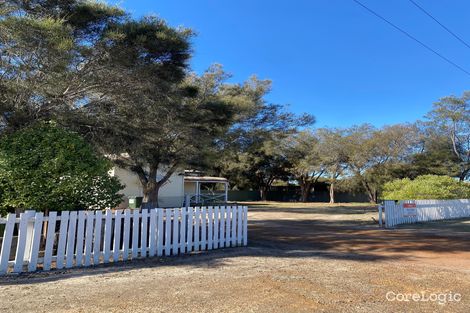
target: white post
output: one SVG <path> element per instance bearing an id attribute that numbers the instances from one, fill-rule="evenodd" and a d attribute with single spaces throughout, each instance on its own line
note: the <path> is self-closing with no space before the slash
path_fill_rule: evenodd
<path id="1" fill-rule="evenodd" d="M 382 216 L 382 212 L 383 208 L 381 204 L 378 206 L 379 214 L 379 227 L 382 227 L 383 223 Z"/>
<path id="2" fill-rule="evenodd" d="M 29 219 L 27 223 L 26 241 L 25 248 L 24 257 L 24 261 L 29 261 L 31 257 L 31 253 L 33 241 L 33 235 L 35 220 L 31 219 Z M 34 210 L 28 210 L 24 212 L 29 212 L 33 217 L 35 213 L 35 211 Z"/>
<path id="3" fill-rule="evenodd" d="M 396 225 L 395 216 L 395 211 L 396 213 L 395 206 L 395 201 L 391 200 L 384 200 L 384 204 L 385 224 L 385 228 L 390 228 Z"/>

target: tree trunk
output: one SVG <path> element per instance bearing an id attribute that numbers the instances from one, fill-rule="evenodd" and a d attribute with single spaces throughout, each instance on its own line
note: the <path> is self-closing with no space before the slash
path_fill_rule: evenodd
<path id="1" fill-rule="evenodd" d="M 145 209 L 146 208 L 157 208 L 158 206 L 158 198 L 160 185 L 156 183 L 148 183 L 143 192 L 144 194 L 143 201 Z"/>
<path id="2" fill-rule="evenodd" d="M 470 170 L 470 169 L 464 169 L 466 170 L 462 171 L 459 177 L 459 181 L 462 182 L 464 181 Z"/>
<path id="3" fill-rule="evenodd" d="M 159 185 L 156 178 L 157 172 L 157 168 L 151 166 L 150 168 L 148 177 L 146 177 L 146 182 L 141 184 L 143 184 L 143 207 L 148 208 L 154 208 L 158 207 L 158 199 Z"/>
<path id="4" fill-rule="evenodd" d="M 301 194 L 301 202 L 308 202 L 309 197 L 311 192 L 311 182 L 307 181 L 302 181 L 300 182 Z"/>
<path id="5" fill-rule="evenodd" d="M 377 201 L 376 193 L 370 186 L 367 182 L 363 180 L 363 185 L 366 190 L 367 194 L 368 194 L 369 200 L 372 203 L 376 203 Z"/>
<path id="6" fill-rule="evenodd" d="M 336 203 L 335 202 L 335 194 L 334 183 L 332 183 L 334 182 L 330 183 L 329 190 L 329 195 L 330 199 L 329 203 L 332 204 Z"/>
<path id="7" fill-rule="evenodd" d="M 260 196 L 262 201 L 267 201 L 267 194 L 268 188 L 265 186 L 261 186 L 260 191 Z"/>
<path id="8" fill-rule="evenodd" d="M 157 181 L 157 174 L 158 164 L 154 164 L 153 166 L 150 166 L 148 177 L 145 174 L 142 168 L 138 167 L 134 167 L 133 171 L 137 173 L 142 184 L 144 197 L 143 198 L 143 208 L 155 208 L 159 206 L 158 200 L 159 192 L 160 187 L 164 185 L 175 171 L 177 168 L 177 164 L 174 164 L 170 167 L 168 169 L 163 178 Z"/>
<path id="9" fill-rule="evenodd" d="M 369 187 L 367 187 L 367 192 L 369 199 L 370 203 L 374 203 L 378 202 L 376 200 L 376 193 Z"/>

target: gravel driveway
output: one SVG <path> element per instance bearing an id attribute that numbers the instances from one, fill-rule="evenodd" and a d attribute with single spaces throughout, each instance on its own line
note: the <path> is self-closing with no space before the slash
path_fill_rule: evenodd
<path id="1" fill-rule="evenodd" d="M 470 244 L 468 222 L 433 224 L 429 226 L 405 227 L 394 230 L 381 230 L 374 224 L 375 208 L 356 205 L 339 205 L 258 203 L 249 205 L 249 246 L 245 248 L 232 248 L 179 257 L 147 259 L 93 268 L 30 274 L 0 278 L 0 312 L 379 312 L 470 312 Z M 420 301 L 397 301 L 413 293 L 421 294 Z M 434 296 L 439 297 L 440 301 L 422 301 Z"/>

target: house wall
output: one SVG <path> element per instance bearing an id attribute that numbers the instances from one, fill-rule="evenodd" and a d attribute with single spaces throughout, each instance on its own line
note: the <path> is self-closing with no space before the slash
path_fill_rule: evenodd
<path id="1" fill-rule="evenodd" d="M 123 185 L 125 185 L 124 189 L 119 192 L 123 194 L 127 197 L 143 197 L 143 193 L 142 189 L 141 184 L 137 175 L 123 168 L 115 167 L 111 175 L 117 177 Z"/>
<path id="2" fill-rule="evenodd" d="M 184 199 L 184 177 L 182 169 L 181 171 L 177 171 L 171 175 L 167 182 L 159 189 L 159 206 L 164 207 L 178 207 L 182 206 Z M 119 192 L 125 195 L 125 200 L 119 207 L 128 207 L 128 197 L 143 197 L 143 190 L 138 176 L 132 172 L 126 169 L 115 167 L 110 173 L 111 176 L 118 177 L 121 182 L 125 187 Z M 160 179 L 166 173 L 164 168 L 157 171 L 157 179 Z"/>

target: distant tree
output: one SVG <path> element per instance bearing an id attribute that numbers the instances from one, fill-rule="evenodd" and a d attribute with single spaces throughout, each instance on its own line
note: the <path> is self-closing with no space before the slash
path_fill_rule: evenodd
<path id="1" fill-rule="evenodd" d="M 347 130 L 346 142 L 345 146 L 348 159 L 348 169 L 358 182 L 364 189 L 368 195 L 371 202 L 376 202 L 378 193 L 381 186 L 387 181 L 391 179 L 387 171 L 389 165 L 404 160 L 413 148 L 416 139 L 414 127 L 407 125 L 399 125 L 387 126 L 381 129 L 377 129 L 367 124 L 354 127 Z"/>
<path id="2" fill-rule="evenodd" d="M 459 165 L 460 161 L 453 152 L 452 144 L 448 137 L 444 135 L 439 131 L 419 121 L 414 124 L 410 133 L 415 137 L 408 152 L 401 158 L 392 162 L 386 163 L 369 171 L 368 174 L 375 177 L 377 182 L 382 184 L 388 181 L 405 178 L 415 179 L 416 177 L 424 175 L 446 175 L 458 178 L 460 171 Z"/>
<path id="3" fill-rule="evenodd" d="M 434 175 L 447 175 L 453 177 L 460 177 L 460 169 L 459 165 L 460 161 L 452 152 L 452 147 L 447 142 L 437 141 L 429 143 L 424 151 L 413 155 L 410 162 L 410 173 L 406 176 L 411 176 L 411 178 L 427 174 Z"/>
<path id="4" fill-rule="evenodd" d="M 322 157 L 320 153 L 319 141 L 313 132 L 305 130 L 287 137 L 283 144 L 283 153 L 290 164 L 290 168 L 288 170 L 292 180 L 296 180 L 300 186 L 301 194 L 300 200 L 307 203 L 312 189 L 314 185 L 323 174 L 325 172 L 325 168 Z"/>
<path id="5" fill-rule="evenodd" d="M 432 175 L 445 175 L 453 177 L 459 177 L 460 173 L 460 160 L 453 151 L 452 144 L 448 137 L 432 128 L 419 126 L 418 141 L 414 150 L 404 162 L 397 164 L 390 168 L 391 176 L 395 178 L 408 178 L 413 179 L 419 176 L 431 174 Z"/>
<path id="6" fill-rule="evenodd" d="M 449 96 L 442 98 L 434 104 L 434 107 L 432 111 L 428 113 L 427 117 L 430 121 L 429 126 L 436 129 L 447 136 L 450 140 L 452 145 L 452 150 L 456 157 L 460 160 L 459 165 L 460 169 L 459 178 L 462 181 L 466 179 L 470 173 L 470 92 L 465 92 L 461 97 Z"/>
<path id="7" fill-rule="evenodd" d="M 267 194 L 276 180 L 287 180 L 289 176 L 291 165 L 289 161 L 281 151 L 280 141 L 275 140 L 265 140 L 255 149 L 246 151 L 246 152 L 239 155 L 240 166 L 244 168 L 243 173 L 260 192 L 260 196 L 263 201 L 267 200 Z"/>
<path id="8" fill-rule="evenodd" d="M 14 209 L 34 209 L 40 211 L 52 210 L 57 211 L 65 210 L 102 209 L 117 206 L 122 200 L 122 196 L 117 193 L 123 188 L 117 179 L 109 176 L 108 172 L 112 166 L 110 162 L 97 154 L 88 143 L 77 134 L 63 129 L 51 123 L 41 123 L 2 137 L 0 141 L 0 180 L 1 206 L 4 211 Z"/>
<path id="9" fill-rule="evenodd" d="M 407 200 L 430 199 L 466 199 L 470 197 L 470 184 L 457 181 L 449 176 L 423 175 L 425 176 L 420 176 L 413 180 L 407 178 L 400 180 L 396 180 L 389 182 L 384 185 L 383 198 L 393 200 Z"/>
<path id="10" fill-rule="evenodd" d="M 319 140 L 318 147 L 319 145 L 319 154 L 321 158 L 324 170 L 323 174 L 329 185 L 328 187 L 329 191 L 330 203 L 335 203 L 335 188 L 341 175 L 343 175 L 347 167 L 348 157 L 346 147 L 345 131 L 341 129 L 334 129 L 322 128 L 317 131 L 317 135 Z"/>

